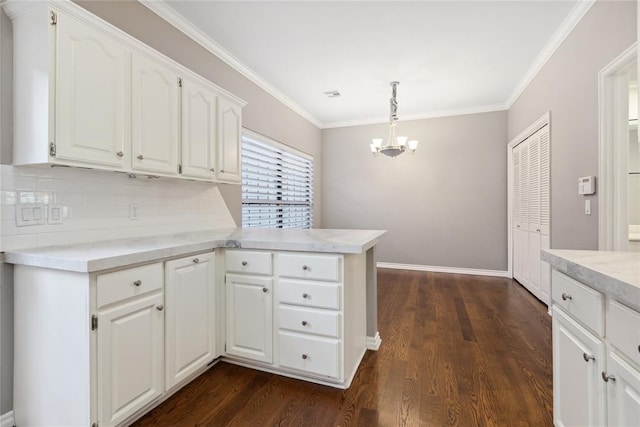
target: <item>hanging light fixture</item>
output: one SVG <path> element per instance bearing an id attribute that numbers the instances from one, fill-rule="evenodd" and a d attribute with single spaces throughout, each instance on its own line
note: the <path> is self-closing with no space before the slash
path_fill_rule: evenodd
<path id="1" fill-rule="evenodd" d="M 392 89 L 392 95 L 390 99 L 390 115 L 389 134 L 386 144 L 383 145 L 383 138 L 373 138 L 371 146 L 370 144 L 371 151 L 374 156 L 381 153 L 391 157 L 395 157 L 403 153 L 408 149 L 411 154 L 415 153 L 418 144 L 418 140 L 410 140 L 405 136 L 396 136 L 396 126 L 398 121 L 397 112 L 398 105 L 396 97 L 397 97 L 397 87 L 399 84 L 398 80 L 391 83 Z"/>

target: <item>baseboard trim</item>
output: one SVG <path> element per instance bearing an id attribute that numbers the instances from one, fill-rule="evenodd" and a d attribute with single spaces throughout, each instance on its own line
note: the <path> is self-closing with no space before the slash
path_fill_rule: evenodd
<path id="1" fill-rule="evenodd" d="M 0 427 L 14 427 L 15 425 L 15 421 L 14 414 L 13 410 L 10 411 L 4 414 L 0 415 Z"/>
<path id="2" fill-rule="evenodd" d="M 375 265 L 379 268 L 398 269 L 420 271 L 459 274 L 472 275 L 489 276 L 511 278 L 508 271 L 462 268 L 450 267 L 432 266 L 422 265 L 406 264 L 379 262 Z"/>
<path id="3" fill-rule="evenodd" d="M 378 331 L 377 331 L 374 337 L 368 336 L 366 338 L 366 349 L 374 351 L 378 351 L 382 341 Z"/>

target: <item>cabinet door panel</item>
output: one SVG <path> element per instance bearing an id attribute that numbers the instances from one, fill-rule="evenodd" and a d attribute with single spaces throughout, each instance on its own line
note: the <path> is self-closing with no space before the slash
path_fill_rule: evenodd
<path id="1" fill-rule="evenodd" d="M 219 114 L 218 126 L 219 124 L 218 141 L 219 152 L 218 159 L 218 178 L 224 181 L 239 182 L 241 178 L 241 108 L 235 104 L 223 98 L 219 98 L 218 108 Z"/>
<path id="2" fill-rule="evenodd" d="M 162 293 L 157 293 L 152 295 L 119 305 L 99 313 L 98 344 L 98 414 L 101 426 L 116 425 L 159 396 L 163 390 L 163 341 L 164 320 L 163 311 L 158 310 L 163 302 Z"/>
<path id="3" fill-rule="evenodd" d="M 133 149 L 132 168 L 136 170 L 176 175 L 178 171 L 178 155 L 179 89 L 177 75 L 175 71 L 141 55 L 135 55 L 133 59 L 132 103 L 133 111 L 132 133 L 133 137 Z"/>
<path id="4" fill-rule="evenodd" d="M 226 308 L 227 318 L 226 353 L 263 362 L 272 363 L 272 279 L 268 278 L 227 274 L 226 281 L 227 304 Z"/>
<path id="5" fill-rule="evenodd" d="M 131 52 L 102 33 L 59 13 L 56 53 L 55 136 L 56 148 L 56 158 L 106 166 L 117 169 L 124 167 L 124 152 L 130 142 L 130 97 L 129 93 L 131 64 Z"/>
<path id="6" fill-rule="evenodd" d="M 217 117 L 216 102 L 217 96 L 215 92 L 203 85 L 184 78 L 182 90 L 182 172 L 183 176 L 211 179 L 215 178 L 216 125 Z"/>
<path id="7" fill-rule="evenodd" d="M 166 262 L 166 333 L 166 389 L 168 390 L 211 361 L 215 358 L 215 312 L 214 257 L 213 253 L 208 253 Z"/>
<path id="8" fill-rule="evenodd" d="M 605 424 L 605 392 L 604 383 L 601 378 L 601 372 L 604 365 L 605 354 L 603 342 L 583 328 L 554 305 L 552 322 L 553 336 L 553 370 L 554 422 L 556 426 L 600 426 Z M 590 360 L 585 360 L 584 354 L 595 357 Z"/>
<path id="9" fill-rule="evenodd" d="M 640 425 L 640 372 L 625 362 L 615 352 L 609 352 L 607 360 L 607 374 L 615 376 L 615 380 L 610 380 L 607 382 L 608 398 L 608 417 L 610 426 L 635 426 Z"/>

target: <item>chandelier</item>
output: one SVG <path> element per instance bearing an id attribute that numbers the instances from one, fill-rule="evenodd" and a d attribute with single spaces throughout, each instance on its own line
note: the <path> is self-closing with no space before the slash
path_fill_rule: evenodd
<path id="1" fill-rule="evenodd" d="M 397 95 L 397 87 L 399 84 L 398 81 L 391 82 L 392 90 L 392 95 L 390 99 L 390 115 L 389 134 L 386 144 L 383 145 L 383 138 L 374 138 L 370 146 L 372 154 L 375 156 L 379 153 L 381 153 L 391 157 L 395 157 L 403 153 L 408 149 L 411 154 L 415 153 L 419 141 L 415 140 L 408 140 L 408 137 L 404 136 L 396 136 L 396 126 L 398 121 L 397 112 L 398 105 L 396 97 Z"/>

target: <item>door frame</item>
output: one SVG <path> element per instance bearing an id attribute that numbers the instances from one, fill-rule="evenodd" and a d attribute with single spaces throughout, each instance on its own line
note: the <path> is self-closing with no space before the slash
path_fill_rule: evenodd
<path id="1" fill-rule="evenodd" d="M 627 194 L 628 150 L 629 68 L 638 60 L 637 41 L 624 51 L 598 73 L 598 118 L 599 122 L 598 155 L 598 168 L 599 180 L 597 188 L 599 194 L 598 207 L 598 250 L 626 250 L 628 243 L 628 227 Z M 626 144 L 621 143 L 626 140 Z"/>
<path id="2" fill-rule="evenodd" d="M 507 163 L 508 167 L 507 171 L 508 177 L 507 199 L 508 237 L 508 264 L 507 271 L 508 277 L 513 278 L 513 153 L 513 149 L 536 132 L 545 126 L 549 126 L 549 134 L 550 160 L 551 158 L 551 112 L 548 111 L 539 118 L 528 127 L 509 142 L 507 148 Z M 549 237 L 551 243 L 551 216 L 550 214 Z M 550 198 L 549 202 L 551 211 L 551 189 L 549 187 Z M 549 182 L 551 187 L 551 160 L 550 163 L 550 178 Z"/>

